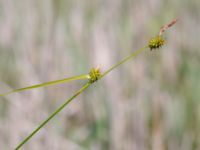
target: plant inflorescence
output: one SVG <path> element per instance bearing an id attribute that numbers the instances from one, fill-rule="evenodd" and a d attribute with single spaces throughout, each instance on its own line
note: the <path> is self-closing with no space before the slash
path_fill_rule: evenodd
<path id="1" fill-rule="evenodd" d="M 148 44 L 142 48 L 134 52 L 130 55 L 111 67 L 106 71 L 103 73 L 100 72 L 100 68 L 99 67 L 95 68 L 92 68 L 88 74 L 81 75 L 63 79 L 59 80 L 52 81 L 44 83 L 31 86 L 14 90 L 12 91 L 1 94 L 0 95 L 0 96 L 4 96 L 9 94 L 19 92 L 36 88 L 48 86 L 58 84 L 64 83 L 76 80 L 80 80 L 87 79 L 87 81 L 74 95 L 68 99 L 58 108 L 46 119 L 28 136 L 14 149 L 17 150 L 19 149 L 28 141 L 43 127 L 53 118 L 64 108 L 75 98 L 85 90 L 92 84 L 102 78 L 114 69 L 137 55 L 144 50 L 149 48 L 151 50 L 157 49 L 161 47 L 165 44 L 165 41 L 162 35 L 166 29 L 167 29 L 173 25 L 177 22 L 177 19 L 173 20 L 169 23 L 169 24 L 162 26 L 157 36 L 149 40 Z"/>

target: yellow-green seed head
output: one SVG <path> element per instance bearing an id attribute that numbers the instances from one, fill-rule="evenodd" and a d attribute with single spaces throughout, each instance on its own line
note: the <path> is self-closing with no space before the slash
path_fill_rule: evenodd
<path id="1" fill-rule="evenodd" d="M 89 73 L 89 82 L 92 83 L 96 82 L 99 78 L 100 78 L 101 74 L 99 67 L 95 68 L 92 68 Z"/>
<path id="2" fill-rule="evenodd" d="M 161 36 L 157 36 L 155 37 L 150 40 L 148 45 L 151 50 L 159 48 L 164 45 L 165 41 Z"/>

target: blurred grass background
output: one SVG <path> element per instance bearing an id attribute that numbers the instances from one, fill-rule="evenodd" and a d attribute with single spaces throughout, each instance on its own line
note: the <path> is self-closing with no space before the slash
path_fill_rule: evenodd
<path id="1" fill-rule="evenodd" d="M 86 73 L 93 67 L 100 65 L 103 72 L 112 65 L 139 48 L 143 47 L 149 39 L 157 34 L 161 26 L 178 17 L 180 21 L 165 33 L 166 44 L 162 49 L 152 52 L 148 51 L 144 52 L 108 75 L 77 98 L 44 128 L 25 145 L 23 149 L 34 150 L 152 150 L 200 150 L 200 44 L 199 40 L 200 30 L 200 2 L 196 0 L 167 0 L 163 1 L 155 0 L 94 0 L 90 1 L 72 0 L 0 0 L 0 89 L 1 93 L 17 88 L 43 82 Z M 85 82 L 83 81 L 28 91 L 10 95 L 0 99 L 0 150 L 11 150 L 34 129 L 43 120 L 78 89 Z"/>

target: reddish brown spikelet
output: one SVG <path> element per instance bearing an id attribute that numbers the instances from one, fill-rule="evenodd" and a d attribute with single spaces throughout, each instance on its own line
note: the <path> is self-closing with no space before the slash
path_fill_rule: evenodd
<path id="1" fill-rule="evenodd" d="M 175 19 L 173 20 L 168 24 L 167 24 L 162 27 L 161 28 L 159 32 L 159 36 L 161 36 L 165 31 L 167 29 L 175 24 L 178 20 L 179 19 Z"/>

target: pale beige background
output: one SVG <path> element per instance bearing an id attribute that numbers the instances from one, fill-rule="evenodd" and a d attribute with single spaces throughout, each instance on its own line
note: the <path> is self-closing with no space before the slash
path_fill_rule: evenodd
<path id="1" fill-rule="evenodd" d="M 178 17 L 180 21 L 165 33 L 166 44 L 162 49 L 152 52 L 146 51 L 108 75 L 77 98 L 21 149 L 28 150 L 195 150 L 200 149 L 200 46 L 199 38 L 200 32 L 200 4 L 199 0 L 96 0 L 0 0 L 0 93 L 13 89 L 56 79 L 87 73 L 91 67 L 99 65 L 103 71 L 129 54 L 145 45 L 151 37 L 157 34 L 161 26 Z M 11 150 L 63 102 L 85 83 L 81 81 L 14 94 L 0 99 L 0 150 Z"/>

